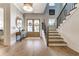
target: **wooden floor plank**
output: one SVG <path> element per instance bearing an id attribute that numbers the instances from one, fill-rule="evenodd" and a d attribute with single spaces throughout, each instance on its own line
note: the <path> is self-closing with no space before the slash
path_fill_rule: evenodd
<path id="1" fill-rule="evenodd" d="M 32 37 L 30 38 L 26 38 L 20 42 L 18 42 L 14 45 L 10 47 L 0 47 L 0 55 L 6 56 L 4 55 L 11 56 L 79 56 L 79 53 L 78 53 L 74 51 L 68 47 L 46 47 L 42 39 L 41 40 L 39 36 L 39 38 L 37 37 L 38 38 L 33 37 L 35 38 Z"/>

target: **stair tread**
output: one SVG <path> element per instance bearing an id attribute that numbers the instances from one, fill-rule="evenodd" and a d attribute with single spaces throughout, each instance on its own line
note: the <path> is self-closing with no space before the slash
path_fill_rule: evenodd
<path id="1" fill-rule="evenodd" d="M 57 39 L 55 38 L 60 39 L 64 39 L 60 37 L 56 37 L 52 36 L 54 37 L 50 36 L 48 37 L 54 39 L 54 38 Z"/>
<path id="2" fill-rule="evenodd" d="M 51 40 L 64 40 L 62 39 L 48 39 Z"/>
<path id="3" fill-rule="evenodd" d="M 62 39 L 64 38 L 58 37 L 47 37 L 50 39 Z"/>
<path id="4" fill-rule="evenodd" d="M 47 34 L 50 36 L 61 36 L 58 34 Z"/>
<path id="5" fill-rule="evenodd" d="M 49 35 L 60 35 L 57 33 L 49 33 Z"/>
<path id="6" fill-rule="evenodd" d="M 49 31 L 49 33 L 59 33 L 57 32 Z"/>
<path id="7" fill-rule="evenodd" d="M 47 32 L 50 34 L 58 34 L 58 32 Z"/>
<path id="8" fill-rule="evenodd" d="M 62 39 L 50 39 L 47 41 L 65 41 Z"/>
<path id="9" fill-rule="evenodd" d="M 55 30 L 50 30 L 49 28 L 49 32 L 50 31 L 58 32 Z"/>
<path id="10" fill-rule="evenodd" d="M 67 44 L 50 44 L 47 46 L 67 46 Z"/>
<path id="11" fill-rule="evenodd" d="M 51 37 L 62 37 L 60 36 L 48 36 Z"/>
<path id="12" fill-rule="evenodd" d="M 47 34 L 50 36 L 61 36 L 58 34 Z"/>
<path id="13" fill-rule="evenodd" d="M 49 45 L 50 43 L 53 44 L 66 44 L 66 42 L 62 41 L 49 41 Z"/>
<path id="14" fill-rule="evenodd" d="M 49 44 L 48 46 L 50 47 L 57 46 L 67 46 L 67 44 Z"/>

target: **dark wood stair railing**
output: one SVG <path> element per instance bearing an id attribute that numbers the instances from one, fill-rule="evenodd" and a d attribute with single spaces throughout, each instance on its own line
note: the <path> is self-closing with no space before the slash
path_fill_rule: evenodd
<path id="1" fill-rule="evenodd" d="M 66 3 L 60 13 L 58 17 L 57 18 L 57 29 L 59 25 L 60 27 L 60 24 L 64 21 L 62 20 L 66 20 L 66 16 L 69 16 L 71 11 L 77 8 L 77 7 L 74 6 L 78 3 Z"/>

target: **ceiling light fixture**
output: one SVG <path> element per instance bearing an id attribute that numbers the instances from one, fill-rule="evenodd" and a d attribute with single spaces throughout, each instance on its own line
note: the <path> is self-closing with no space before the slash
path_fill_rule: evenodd
<path id="1" fill-rule="evenodd" d="M 26 11 L 31 12 L 33 11 L 32 3 L 24 3 L 23 9 Z"/>

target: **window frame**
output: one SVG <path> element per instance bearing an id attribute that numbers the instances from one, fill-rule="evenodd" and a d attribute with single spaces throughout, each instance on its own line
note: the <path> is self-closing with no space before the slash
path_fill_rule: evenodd
<path id="1" fill-rule="evenodd" d="M 1 15 L 2 19 L 2 22 L 0 21 L 2 25 L 3 26 L 0 25 L 2 28 L 0 28 L 0 31 L 3 31 L 4 29 L 4 17 L 5 9 L 4 8 L 0 8 L 1 9 L 2 9 L 1 13 L 2 11 L 2 17 Z"/>
<path id="2" fill-rule="evenodd" d="M 55 6 L 55 3 L 49 3 L 49 6 Z"/>
<path id="3" fill-rule="evenodd" d="M 27 32 L 29 32 L 28 29 L 29 24 L 28 26 L 28 20 L 33 20 L 32 30 L 33 30 L 32 32 L 36 32 L 37 31 L 34 31 L 34 27 L 35 26 L 39 26 L 39 33 L 40 31 L 40 19 L 31 19 L 27 19 L 27 26 L 26 24 L 27 28 Z M 39 20 L 39 25 L 34 25 L 34 21 L 35 20 Z"/>

